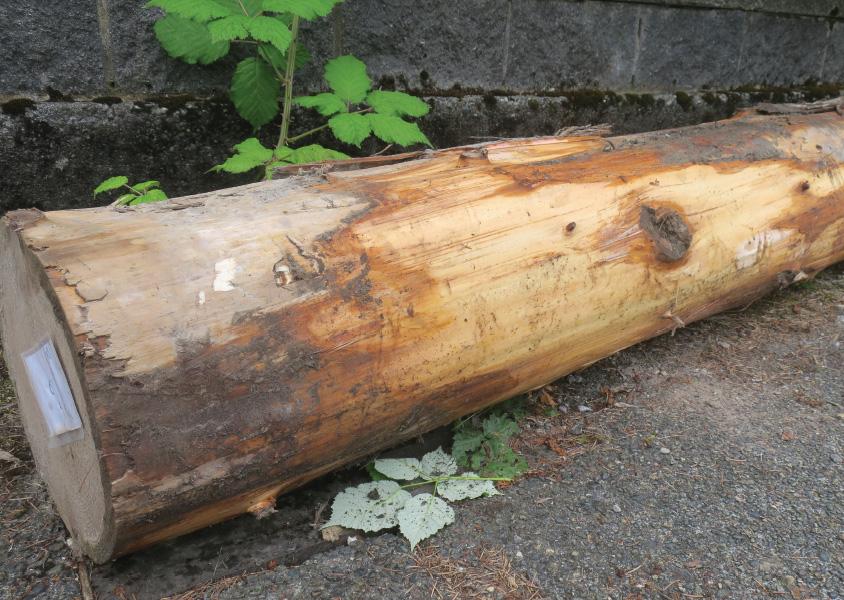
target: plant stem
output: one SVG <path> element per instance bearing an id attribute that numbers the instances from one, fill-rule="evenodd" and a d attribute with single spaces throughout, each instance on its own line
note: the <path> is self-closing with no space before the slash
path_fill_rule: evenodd
<path id="1" fill-rule="evenodd" d="M 436 477 L 429 480 L 405 484 L 400 486 L 401 489 L 412 488 L 434 484 L 436 493 L 436 486 L 440 483 L 448 481 L 512 481 L 512 478 L 504 477 L 476 477 L 454 476 L 443 476 L 441 477 Z"/>
<path id="2" fill-rule="evenodd" d="M 292 100 L 293 83 L 299 23 L 299 16 L 294 16 L 292 20 L 291 27 L 292 38 L 287 53 L 287 62 L 284 83 L 284 100 L 282 122 L 277 147 L 277 149 L 287 144 Z"/>
<path id="3" fill-rule="evenodd" d="M 294 142 L 318 132 L 328 127 L 329 127 L 328 123 L 322 125 L 295 136 L 289 137 L 287 138 L 287 142 Z M 348 113 L 351 114 L 360 114 L 370 112 L 373 110 L 371 107 Z"/>
<path id="4" fill-rule="evenodd" d="M 328 123 L 322 125 L 295 136 L 290 137 L 286 140 L 291 143 L 308 136 L 318 132 L 328 127 Z"/>

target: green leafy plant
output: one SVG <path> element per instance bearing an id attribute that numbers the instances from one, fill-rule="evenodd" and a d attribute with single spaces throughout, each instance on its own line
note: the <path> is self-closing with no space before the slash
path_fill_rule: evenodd
<path id="1" fill-rule="evenodd" d="M 486 476 L 514 478 L 525 472 L 528 467 L 526 460 L 510 447 L 510 439 L 519 432 L 518 420 L 524 416 L 525 412 L 520 400 L 516 399 L 497 406 L 483 413 L 477 414 L 458 422 L 455 426 L 452 453 L 459 466 L 470 469 Z"/>
<path id="2" fill-rule="evenodd" d="M 120 189 L 128 190 L 116 198 L 113 205 L 135 205 L 160 201 L 168 199 L 167 195 L 160 187 L 160 183 L 154 180 L 150 180 L 137 183 L 130 185 L 128 177 L 124 176 L 114 176 L 103 181 L 95 188 L 93 193 L 95 197 L 99 194 Z"/>
<path id="3" fill-rule="evenodd" d="M 397 527 L 410 542 L 411 550 L 420 542 L 454 521 L 454 512 L 448 501 L 452 502 L 500 494 L 492 482 L 510 480 L 505 477 L 482 477 L 473 472 L 458 473 L 459 469 L 454 458 L 440 448 L 419 458 L 377 459 L 368 467 L 374 480 L 345 490 L 337 495 L 333 501 L 331 518 L 322 528 L 337 526 L 370 532 Z M 414 495 L 407 490 L 424 487 L 431 489 Z"/>
<path id="4" fill-rule="evenodd" d="M 346 154 L 317 144 L 295 147 L 302 140 L 328 128 L 338 141 L 358 147 L 372 135 L 386 143 L 404 146 L 430 143 L 417 124 L 405 118 L 424 116 L 429 110 L 426 102 L 402 92 L 374 90 L 364 63 L 350 55 L 334 58 L 325 64 L 324 77 L 331 91 L 309 96 L 293 97 L 294 72 L 310 58 L 298 40 L 300 22 L 326 16 L 340 0 L 150 0 L 146 6 L 163 9 L 167 14 L 154 25 L 156 36 L 167 53 L 190 64 L 210 64 L 228 55 L 233 43 L 250 47 L 254 53 L 237 64 L 231 81 L 230 96 L 238 113 L 256 129 L 270 123 L 281 113 L 278 138 L 274 147 L 268 149 L 254 136 L 236 145 L 232 156 L 214 169 L 231 173 L 241 173 L 264 166 L 266 177 L 278 166 L 348 158 Z M 324 124 L 296 135 L 290 135 L 291 111 L 294 104 L 315 110 L 328 121 Z"/>

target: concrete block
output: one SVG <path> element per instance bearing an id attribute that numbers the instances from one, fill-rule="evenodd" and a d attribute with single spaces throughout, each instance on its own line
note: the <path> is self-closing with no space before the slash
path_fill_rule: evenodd
<path id="1" fill-rule="evenodd" d="M 123 0 L 107 0 L 109 27 L 110 54 L 113 66 L 115 92 L 123 94 L 223 94 L 227 89 L 237 60 L 229 56 L 211 65 L 190 65 L 167 55 L 158 42 L 153 31 L 153 23 L 164 14 L 156 9 L 146 9 L 143 2 L 127 2 Z"/>
<path id="2" fill-rule="evenodd" d="M 786 86 L 803 84 L 810 80 L 817 80 L 820 76 L 829 30 L 829 24 L 823 20 L 801 17 L 788 17 L 755 13 L 747 15 L 748 27 L 741 54 L 740 71 L 743 84 Z"/>
<path id="3" fill-rule="evenodd" d="M 628 88 L 635 57 L 635 39 L 638 7 L 628 5 L 600 2 L 577 3 L 541 0 L 521 0 L 512 4 L 505 85 L 507 90 L 530 91 L 581 88 Z"/>
<path id="4" fill-rule="evenodd" d="M 50 89 L 52 95 L 90 94 L 97 95 L 106 93 L 103 58 L 98 21 L 97 4 L 94 0 L 43 0 L 29 2 L 7 0 L 0 2 L 0 20 L 3 30 L 3 40 L 0 46 L 0 96 L 46 95 Z"/>
<path id="5" fill-rule="evenodd" d="M 635 65 L 631 74 L 631 86 L 642 90 L 694 90 L 709 87 L 713 88 L 730 87 L 743 83 L 744 74 L 740 69 L 740 60 L 748 15 L 742 12 L 687 9 L 669 9 L 658 7 L 640 7 L 634 58 Z"/>
<path id="6" fill-rule="evenodd" d="M 500 86 L 502 80 L 508 5 L 507 0 L 463 0 L 456 2 L 397 0 L 388 3 L 381 0 L 352 0 L 341 6 L 343 18 L 342 51 L 354 54 L 366 62 L 375 80 L 383 76 L 396 78 L 400 87 L 447 90 L 455 86 L 466 88 L 484 88 Z"/>

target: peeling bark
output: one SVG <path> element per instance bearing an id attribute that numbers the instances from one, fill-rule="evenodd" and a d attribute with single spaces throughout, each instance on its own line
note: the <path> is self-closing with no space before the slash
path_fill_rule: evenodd
<path id="1" fill-rule="evenodd" d="M 340 466 L 523 391 L 532 389 L 618 350 L 807 277 L 844 256 L 844 207 L 841 200 L 844 121 L 835 111 L 817 115 L 751 116 L 697 127 L 614 138 L 585 137 L 521 140 L 446 150 L 398 164 L 268 182 L 136 208 L 10 213 L 0 228 L 3 336 L 34 452 L 65 522 L 87 553 L 101 561 L 245 512 L 267 514 L 277 495 Z M 47 448 L 19 355 L 46 334 L 54 337 L 85 425 L 86 439 L 58 451 Z"/>

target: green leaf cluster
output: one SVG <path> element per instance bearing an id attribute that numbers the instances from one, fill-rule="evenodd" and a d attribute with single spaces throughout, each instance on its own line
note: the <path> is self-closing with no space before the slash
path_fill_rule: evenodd
<path id="1" fill-rule="evenodd" d="M 306 137 L 327 128 L 339 141 L 358 147 L 372 135 L 386 143 L 407 146 L 417 144 L 432 145 L 417 124 L 409 119 L 424 116 L 430 108 L 423 100 L 401 92 L 374 90 L 363 62 L 350 55 L 337 57 L 325 63 L 324 78 L 331 91 L 294 98 L 292 91 L 295 71 L 309 59 L 307 51 L 298 41 L 300 19 L 308 20 L 326 16 L 341 0 L 149 0 L 145 6 L 166 12 L 154 25 L 156 35 L 167 54 L 191 64 L 210 64 L 229 54 L 233 44 L 243 44 L 255 51 L 252 55 L 241 59 L 235 66 L 228 93 L 236 110 L 256 130 L 281 116 L 280 134 L 275 148 L 266 148 L 254 137 L 235 146 L 233 155 L 212 170 L 240 173 L 263 167 L 267 176 L 279 165 L 300 164 L 347 158 L 345 154 L 314 144 L 295 148 L 295 144 Z M 290 136 L 291 107 L 295 104 L 316 110 L 328 120 L 324 125 L 298 135 Z"/>
<path id="2" fill-rule="evenodd" d="M 472 472 L 458 473 L 459 468 L 453 456 L 439 448 L 426 454 L 421 458 L 379 459 L 367 466 L 373 481 L 349 488 L 337 495 L 332 505 L 331 518 L 324 527 L 338 526 L 365 531 L 376 531 L 398 526 L 401 533 L 409 540 L 412 550 L 420 542 L 454 521 L 454 510 L 446 501 L 457 501 L 499 494 L 491 478 L 483 478 Z M 430 492 L 426 491 L 413 495 L 407 489 L 430 487 Z"/>
<path id="3" fill-rule="evenodd" d="M 510 447 L 510 439 L 519 432 L 518 419 L 525 415 L 522 406 L 513 403 L 492 409 L 485 415 L 479 415 L 460 422 L 455 426 L 452 453 L 459 465 L 476 471 L 485 476 L 516 478 L 528 469 L 527 461 Z"/>
<path id="4" fill-rule="evenodd" d="M 255 56 L 244 59 L 236 66 L 230 88 L 231 97 L 239 114 L 256 128 L 270 122 L 278 113 L 279 94 L 288 52 L 295 36 L 291 28 L 291 18 L 312 19 L 327 15 L 340 0 L 150 0 L 145 6 L 164 10 L 166 14 L 154 24 L 155 35 L 168 55 L 191 64 L 210 64 L 227 55 L 233 43 L 241 42 L 253 45 L 256 49 Z M 297 46 L 298 67 L 306 56 Z"/>
<path id="5" fill-rule="evenodd" d="M 259 167 L 263 167 L 269 170 L 275 167 L 296 164 L 303 164 L 320 162 L 328 160 L 337 160 L 349 158 L 347 154 L 326 148 L 318 144 L 312 144 L 296 148 L 284 146 L 272 149 L 265 146 L 255 137 L 246 140 L 234 146 L 235 153 L 222 163 L 214 167 L 213 170 L 231 173 L 243 173 Z"/>
<path id="6" fill-rule="evenodd" d="M 325 67 L 325 79 L 332 91 L 295 98 L 296 103 L 301 106 L 316 109 L 322 116 L 329 117 L 328 125 L 336 138 L 345 143 L 359 147 L 372 134 L 384 142 L 406 146 L 417 144 L 432 145 L 416 123 L 407 120 L 403 117 L 421 117 L 428 113 L 429 107 L 425 102 L 418 98 L 402 92 L 371 90 L 372 83 L 362 62 L 349 54 L 330 60 Z"/>
<path id="7" fill-rule="evenodd" d="M 168 199 L 167 195 L 160 187 L 160 182 L 153 180 L 144 181 L 130 185 L 128 177 L 124 176 L 113 176 L 101 182 L 94 190 L 93 194 L 95 197 L 99 194 L 124 188 L 129 191 L 117 197 L 114 203 L 116 205 L 137 205 L 147 203 L 156 202 Z"/>

